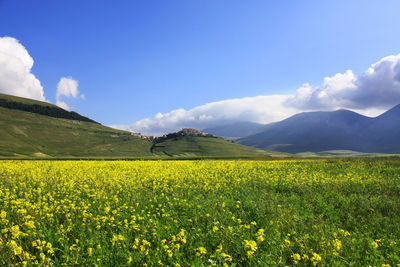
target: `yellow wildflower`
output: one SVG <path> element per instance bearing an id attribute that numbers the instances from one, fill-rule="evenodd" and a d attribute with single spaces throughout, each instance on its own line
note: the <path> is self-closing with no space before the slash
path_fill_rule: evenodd
<path id="1" fill-rule="evenodd" d="M 317 265 L 322 259 L 320 255 L 316 253 L 313 253 L 313 258 L 312 256 L 311 260 L 314 265 Z"/>
<path id="2" fill-rule="evenodd" d="M 296 253 L 296 254 L 291 255 L 291 257 L 293 260 L 296 265 L 301 259 L 301 256 L 300 255 Z"/>

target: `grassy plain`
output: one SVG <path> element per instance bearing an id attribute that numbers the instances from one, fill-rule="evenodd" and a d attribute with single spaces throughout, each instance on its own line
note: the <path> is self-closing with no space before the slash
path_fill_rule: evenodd
<path id="1" fill-rule="evenodd" d="M 272 266 L 276 265 L 323 266 L 398 266 L 400 260 L 400 160 L 396 158 L 369 158 L 362 159 L 289 160 L 271 161 L 113 161 L 0 161 L 0 265 L 22 265 L 111 266 Z"/>

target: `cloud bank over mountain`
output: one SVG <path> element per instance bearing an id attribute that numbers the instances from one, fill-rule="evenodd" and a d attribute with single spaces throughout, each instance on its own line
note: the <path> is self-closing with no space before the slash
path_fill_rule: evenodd
<path id="1" fill-rule="evenodd" d="M 126 127 L 118 127 L 128 129 L 133 131 L 151 135 L 159 135 L 189 127 L 193 128 L 202 129 L 206 127 L 211 127 L 223 124 L 233 123 L 239 121 L 252 121 L 265 123 L 279 120 L 297 112 L 297 109 L 283 106 L 290 96 L 284 95 L 272 95 L 268 96 L 261 96 L 232 99 L 209 103 L 194 108 L 190 110 L 180 109 L 174 110 L 165 114 L 159 113 L 152 118 L 147 118 L 136 122 L 130 126 Z"/>
<path id="2" fill-rule="evenodd" d="M 296 107 L 300 109 L 332 109 L 339 108 L 360 109 L 377 108 L 386 109 L 400 103 L 400 54 L 382 58 L 376 63 L 371 65 L 365 72 L 356 77 L 350 69 L 343 73 L 339 73 L 331 77 L 326 77 L 321 86 L 313 86 L 305 84 L 297 90 L 296 94 L 287 101 L 286 105 Z"/>
<path id="3" fill-rule="evenodd" d="M 231 99 L 210 103 L 196 107 L 190 110 L 177 109 L 167 113 L 158 113 L 154 117 L 142 119 L 128 126 L 118 126 L 122 128 L 150 135 L 159 135 L 186 127 L 191 127 L 201 129 L 223 124 L 245 121 L 268 123 L 284 119 L 299 112 L 318 110 L 334 110 L 343 108 L 352 110 L 368 116 L 376 116 L 393 106 L 400 103 L 400 54 L 385 57 L 373 64 L 363 73 L 357 76 L 350 70 L 328 77 L 324 78 L 322 85 L 316 86 L 305 83 L 292 95 L 269 95 Z"/>
<path id="4" fill-rule="evenodd" d="M 39 80 L 31 72 L 34 61 L 27 51 L 24 46 L 20 44 L 17 40 L 11 37 L 0 37 L 0 93 L 8 94 L 23 97 L 30 98 L 42 101 L 46 100 L 44 96 L 43 88 Z"/>

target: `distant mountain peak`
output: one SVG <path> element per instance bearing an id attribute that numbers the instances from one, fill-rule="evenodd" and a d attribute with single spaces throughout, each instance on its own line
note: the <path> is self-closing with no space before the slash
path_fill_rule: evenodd
<path id="1" fill-rule="evenodd" d="M 395 116 L 400 116 L 400 104 L 399 104 L 395 106 L 385 112 L 376 118 L 382 118 L 390 116 L 390 117 Z"/>
<path id="2" fill-rule="evenodd" d="M 243 138 L 238 140 L 239 143 L 263 149 L 271 149 L 286 152 L 296 153 L 300 152 L 309 151 L 317 152 L 329 150 L 350 150 L 366 152 L 400 153 L 400 105 L 397 105 L 380 116 L 373 118 L 367 117 L 352 111 L 346 110 L 307 112 L 300 113 L 282 121 L 266 125 L 260 133 Z"/>
<path id="3" fill-rule="evenodd" d="M 256 133 L 262 130 L 262 127 L 266 126 L 263 124 L 252 122 L 247 122 L 243 121 L 241 122 L 235 122 L 233 123 L 220 125 L 208 128 L 203 129 L 203 131 L 209 133 L 213 134 L 217 136 L 235 138 L 245 137 Z"/>

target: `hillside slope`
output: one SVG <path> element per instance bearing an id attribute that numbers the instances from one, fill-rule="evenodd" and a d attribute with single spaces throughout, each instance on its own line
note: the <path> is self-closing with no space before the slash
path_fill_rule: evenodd
<path id="1" fill-rule="evenodd" d="M 16 110 L 5 109 L 0 107 L 0 156 L 19 156 L 32 157 L 55 156 L 75 156 L 79 157 L 86 156 L 110 156 L 123 157 L 150 155 L 151 142 L 131 135 L 129 132 L 121 131 L 93 123 L 54 118 L 37 114 Z"/>
<path id="2" fill-rule="evenodd" d="M 96 123 L 98 123 L 94 121 L 75 112 L 71 111 L 67 111 L 57 106 L 50 103 L 38 101 L 36 100 L 19 97 L 2 94 L 0 94 L 0 107 L 25 111 L 51 117 L 68 119 L 71 120 L 83 121 Z"/>
<path id="3" fill-rule="evenodd" d="M 5 157 L 46 157 L 50 156 L 95 157 L 122 157 L 151 155 L 150 151 L 151 141 L 134 136 L 129 132 L 109 128 L 97 123 L 77 120 L 77 118 L 86 118 L 79 115 L 72 119 L 59 118 L 11 108 L 0 107 L 0 156 Z M 0 99 L 6 99 L 14 102 L 21 101 L 22 104 L 48 106 L 55 109 L 55 106 L 48 103 L 27 99 L 4 95 L 0 95 Z"/>

